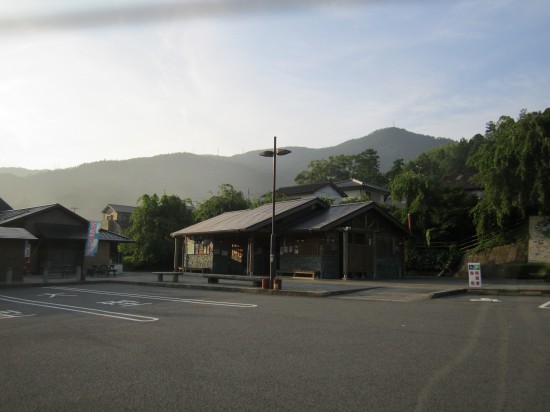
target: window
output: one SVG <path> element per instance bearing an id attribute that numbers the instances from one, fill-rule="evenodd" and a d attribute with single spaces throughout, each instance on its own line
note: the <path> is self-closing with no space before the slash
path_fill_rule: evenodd
<path id="1" fill-rule="evenodd" d="M 280 254 L 290 256 L 288 255 L 307 256 L 315 256 L 319 255 L 319 240 L 316 238 L 294 238 L 286 237 L 283 241 L 283 246 L 281 247 Z"/>
<path id="2" fill-rule="evenodd" d="M 233 243 L 231 247 L 231 260 L 242 263 L 244 254 L 243 246 L 241 244 L 237 244 Z"/>
<path id="3" fill-rule="evenodd" d="M 193 240 L 187 240 L 187 254 L 204 255 L 211 255 L 213 248 L 212 241 L 209 239 L 197 239 Z"/>

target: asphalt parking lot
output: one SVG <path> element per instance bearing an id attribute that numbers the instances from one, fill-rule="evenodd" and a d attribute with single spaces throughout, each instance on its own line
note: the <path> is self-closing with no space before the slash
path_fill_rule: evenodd
<path id="1" fill-rule="evenodd" d="M 361 295 L 369 291 L 319 298 L 101 283 L 77 285 L 50 285 L 0 290 L 1 387 L 0 400 L 1 410 L 393 410 L 518 410 L 545 411 L 550 403 L 549 380 L 550 299 L 546 296 L 477 296 L 463 293 L 442 299 L 374 300 Z"/>

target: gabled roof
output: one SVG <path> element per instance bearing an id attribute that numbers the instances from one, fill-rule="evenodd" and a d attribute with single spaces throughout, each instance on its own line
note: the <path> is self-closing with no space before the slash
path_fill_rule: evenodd
<path id="1" fill-rule="evenodd" d="M 109 204 L 100 212 L 105 214 L 108 210 L 110 208 L 117 212 L 125 213 L 129 213 L 131 214 L 135 208 L 134 206 L 121 205 L 113 204 Z"/>
<path id="2" fill-rule="evenodd" d="M 0 239 L 6 239 L 29 240 L 37 240 L 37 238 L 30 233 L 25 229 L 21 228 L 3 227 L 0 227 Z"/>
<path id="3" fill-rule="evenodd" d="M 282 187 L 276 190 L 276 193 L 280 195 L 294 196 L 296 195 L 309 194 L 311 195 L 322 189 L 326 187 L 330 187 L 340 195 L 343 197 L 347 197 L 347 195 L 336 185 L 332 182 L 322 182 L 324 183 L 319 183 L 300 185 L 294 186 Z"/>
<path id="4" fill-rule="evenodd" d="M 42 235 L 48 238 L 55 239 L 63 239 L 84 240 L 88 238 L 87 229 L 90 221 L 59 204 L 48 205 L 16 210 L 0 211 L 0 225 L 0 229 L 12 229 L 1 227 L 4 224 L 10 223 L 11 224 L 20 220 L 57 208 L 81 221 L 82 225 L 72 225 L 52 224 L 43 222 L 36 224 L 36 233 L 38 236 Z M 105 230 L 100 230 L 100 240 L 113 241 L 121 243 L 133 242 L 130 238 Z"/>
<path id="5" fill-rule="evenodd" d="M 330 230 L 357 216 L 362 214 L 370 210 L 374 210 L 383 216 L 401 231 L 408 233 L 406 228 L 373 201 L 362 202 L 334 205 L 320 213 L 305 220 L 286 228 L 289 232 L 302 231 L 323 231 Z"/>
<path id="6" fill-rule="evenodd" d="M 38 223 L 36 226 L 36 233 L 38 236 L 42 236 L 49 239 L 57 239 L 84 240 L 88 239 L 88 227 L 73 225 L 67 225 L 43 223 Z M 122 243 L 127 243 L 134 242 L 129 238 L 106 230 L 100 229 L 99 234 L 99 240 L 110 241 Z"/>
<path id="7" fill-rule="evenodd" d="M 231 212 L 227 212 L 212 218 L 180 230 L 171 234 L 174 237 L 186 235 L 213 233 L 249 232 L 264 226 L 271 224 L 272 214 L 272 204 L 268 203 L 257 208 Z M 308 208 L 319 209 L 324 209 L 329 208 L 327 204 L 317 198 L 307 198 L 276 202 L 275 209 L 275 220 L 278 221 L 293 214 Z"/>
<path id="8" fill-rule="evenodd" d="M 363 188 L 388 194 L 391 192 L 386 188 L 352 178 L 353 179 L 349 179 L 335 183 L 339 188 L 343 190 L 348 189 L 358 189 Z"/>
<path id="9" fill-rule="evenodd" d="M 305 218 L 298 221 L 285 224 L 285 231 L 291 232 L 310 231 L 325 231 L 330 230 L 367 211 L 374 210 L 381 215 L 398 229 L 407 234 L 407 229 L 388 213 L 374 202 L 362 202 L 329 206 L 316 197 L 308 199 L 298 199 L 276 203 L 276 220 L 280 220 L 297 212 L 312 208 L 312 213 Z M 215 217 L 170 234 L 175 237 L 189 235 L 249 232 L 271 224 L 272 204 L 266 204 L 258 208 L 224 213 Z"/>
<path id="10" fill-rule="evenodd" d="M 11 223 L 21 220 L 30 216 L 46 212 L 46 211 L 58 208 L 62 209 L 65 212 L 72 215 L 84 223 L 88 223 L 88 220 L 59 204 L 53 204 L 41 206 L 22 209 L 4 211 L 0 211 L 0 225 Z"/>
<path id="11" fill-rule="evenodd" d="M 0 212 L 3 211 L 12 210 L 12 207 L 6 202 L 1 198 L 0 199 Z"/>

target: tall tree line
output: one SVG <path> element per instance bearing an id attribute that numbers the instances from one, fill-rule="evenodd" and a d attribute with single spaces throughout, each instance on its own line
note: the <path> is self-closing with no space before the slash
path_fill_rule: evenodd
<path id="1" fill-rule="evenodd" d="M 401 159 L 396 159 L 391 169 L 385 174 L 380 172 L 379 156 L 375 150 L 367 149 L 358 155 L 340 155 L 313 161 L 294 178 L 297 184 L 317 183 L 355 178 L 372 184 L 389 187 L 391 193 L 390 212 L 404 224 L 412 217 L 412 224 L 415 234 L 429 241 L 458 241 L 476 233 L 482 238 L 525 221 L 531 214 L 550 214 L 550 107 L 541 112 L 522 111 L 516 119 L 504 115 L 497 122 L 489 122 L 484 135 L 480 134 L 433 149 L 406 163 Z M 230 184 L 225 184 L 209 199 L 193 206 L 190 200 L 173 196 L 142 195 L 131 218 L 131 225 L 127 234 L 137 243 L 125 247 L 125 251 L 137 265 L 158 265 L 171 263 L 172 248 L 169 233 L 228 211 L 240 210 L 261 205 L 266 199 L 248 199 Z M 443 181 L 444 176 L 471 173 L 483 188 L 483 198 L 466 194 L 462 187 Z"/>

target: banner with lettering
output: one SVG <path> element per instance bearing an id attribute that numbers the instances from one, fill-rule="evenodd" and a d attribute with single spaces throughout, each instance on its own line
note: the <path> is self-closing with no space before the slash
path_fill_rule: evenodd
<path id="1" fill-rule="evenodd" d="M 85 256 L 92 257 L 96 255 L 98 249 L 99 241 L 99 231 L 101 227 L 101 221 L 90 221 L 89 227 L 88 229 L 86 245 L 85 250 Z"/>

